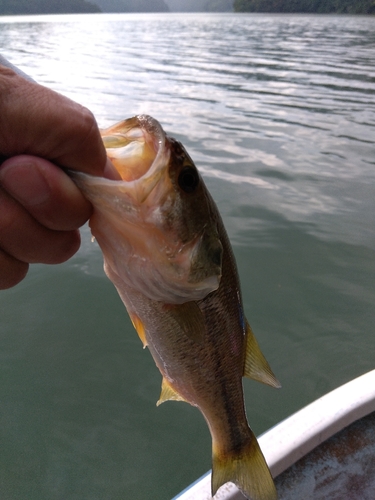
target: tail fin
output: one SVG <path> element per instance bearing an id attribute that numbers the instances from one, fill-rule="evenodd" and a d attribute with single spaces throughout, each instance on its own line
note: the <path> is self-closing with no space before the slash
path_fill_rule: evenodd
<path id="1" fill-rule="evenodd" d="M 227 453 L 215 452 L 214 446 L 212 474 L 212 495 L 214 496 L 219 488 L 227 482 L 231 482 L 235 484 L 249 500 L 277 500 L 277 492 L 270 472 L 255 436 L 250 429 L 251 434 L 248 442 L 238 453 L 234 452 Z"/>

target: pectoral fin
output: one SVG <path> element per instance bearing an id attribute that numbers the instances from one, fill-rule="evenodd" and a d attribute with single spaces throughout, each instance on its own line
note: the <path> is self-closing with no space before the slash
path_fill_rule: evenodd
<path id="1" fill-rule="evenodd" d="M 162 381 L 162 385 L 161 394 L 159 399 L 156 404 L 158 406 L 164 402 L 169 400 L 180 401 L 187 401 L 179 395 L 165 378 L 163 377 Z"/>
<path id="2" fill-rule="evenodd" d="M 249 324 L 246 322 L 247 329 L 246 332 L 246 356 L 243 376 L 253 379 L 271 386 L 275 388 L 279 388 L 282 386 L 273 373 L 267 361 L 262 353 L 255 337 Z"/>
<path id="3" fill-rule="evenodd" d="M 196 302 L 192 301 L 177 305 L 166 305 L 164 306 L 168 311 L 169 316 L 173 318 L 178 324 L 180 329 L 188 338 L 196 343 L 201 344 L 203 343 L 206 328 L 204 318 L 201 310 Z"/>
<path id="4" fill-rule="evenodd" d="M 129 314 L 129 315 L 134 327 L 136 330 L 141 341 L 142 341 L 143 347 L 144 348 L 146 348 L 147 344 L 145 329 L 143 324 L 139 317 L 135 314 Z"/>

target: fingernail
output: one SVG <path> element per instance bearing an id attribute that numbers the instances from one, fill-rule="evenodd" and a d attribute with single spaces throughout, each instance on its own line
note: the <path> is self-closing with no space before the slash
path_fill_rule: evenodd
<path id="1" fill-rule="evenodd" d="M 33 206 L 42 204 L 49 199 L 50 191 L 48 184 L 39 170 L 32 161 L 20 160 L 14 158 L 6 161 L 0 168 L 0 182 L 4 189 L 22 204 L 26 206 Z"/>
<path id="2" fill-rule="evenodd" d="M 121 176 L 120 175 L 108 157 L 106 163 L 103 173 L 103 177 L 104 177 L 111 180 L 121 180 Z"/>

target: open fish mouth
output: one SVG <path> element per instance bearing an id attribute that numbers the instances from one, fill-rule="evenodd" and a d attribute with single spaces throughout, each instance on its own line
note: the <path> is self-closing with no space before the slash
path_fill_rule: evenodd
<path id="1" fill-rule="evenodd" d="M 119 123 L 107 129 L 101 131 L 102 138 L 109 158 L 125 183 L 122 188 L 139 203 L 143 203 L 160 181 L 168 166 L 170 152 L 166 145 L 166 134 L 158 122 L 148 115 L 140 115 Z"/>
<path id="2" fill-rule="evenodd" d="M 140 115 L 121 122 L 101 132 L 107 155 L 121 176 L 121 180 L 112 180 L 77 172 L 69 172 L 72 178 L 94 207 L 94 212 L 90 220 L 91 231 L 102 249 L 107 273 L 114 282 L 122 281 L 125 285 L 141 292 L 151 299 L 173 304 L 202 299 L 218 288 L 221 276 L 222 246 L 217 233 L 216 222 L 211 220 L 210 198 L 195 166 L 181 144 L 167 136 L 159 123 L 148 115 Z M 191 192 L 191 185 L 185 186 L 185 193 L 179 185 L 178 177 L 182 171 L 186 176 L 186 165 L 195 174 L 191 179 L 199 184 L 197 193 Z"/>
<path id="3" fill-rule="evenodd" d="M 101 211 L 106 210 L 115 216 L 120 213 L 134 224 L 138 224 L 154 214 L 157 207 L 167 191 L 171 189 L 171 184 L 168 174 L 170 151 L 165 133 L 158 121 L 147 115 L 138 115 L 118 123 L 106 129 L 101 130 L 101 136 L 109 158 L 121 177 L 121 180 L 112 180 L 100 177 L 95 177 L 78 171 L 69 171 L 69 174 L 81 190 L 97 210 Z"/>

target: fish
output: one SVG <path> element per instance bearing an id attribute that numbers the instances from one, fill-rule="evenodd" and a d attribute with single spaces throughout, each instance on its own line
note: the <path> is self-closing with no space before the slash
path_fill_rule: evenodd
<path id="1" fill-rule="evenodd" d="M 261 351 L 244 313 L 239 280 L 234 254 L 218 209 L 193 161 L 180 142 L 166 134 L 158 121 L 147 115 L 137 115 L 101 131 L 106 152 L 122 179 L 111 180 L 71 171 L 72 178 L 94 207 L 89 223 L 92 234 L 102 250 L 105 272 L 116 288 L 144 347 L 148 348 L 162 376 L 161 393 L 157 405 L 169 400 L 188 402 L 199 409 L 207 422 L 212 438 L 212 497 L 224 483 L 233 482 L 249 500 L 276 500 L 277 494 L 272 477 L 256 438 L 247 421 L 243 394 L 242 377 L 248 377 L 275 387 L 280 385 Z"/>

